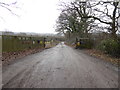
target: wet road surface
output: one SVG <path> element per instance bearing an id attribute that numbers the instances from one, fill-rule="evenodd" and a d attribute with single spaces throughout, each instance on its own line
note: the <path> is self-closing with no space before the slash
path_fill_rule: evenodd
<path id="1" fill-rule="evenodd" d="M 77 50 L 65 45 L 63 43 L 60 44 L 54 47 L 35 54 L 30 55 L 15 61 L 15 62 L 6 67 L 3 67 L 3 73 L 2 71 L 3 77 L 3 88 L 117 88 L 118 86 L 118 73 L 117 68 L 98 59 L 85 54 L 80 50 Z"/>

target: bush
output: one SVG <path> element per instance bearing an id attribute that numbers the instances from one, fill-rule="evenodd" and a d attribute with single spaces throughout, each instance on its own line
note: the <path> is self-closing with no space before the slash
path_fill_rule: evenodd
<path id="1" fill-rule="evenodd" d="M 120 57 L 120 42 L 117 40 L 112 39 L 108 39 L 106 40 L 102 40 L 100 44 L 98 46 L 99 49 L 106 53 L 116 57 Z"/>
<path id="2" fill-rule="evenodd" d="M 86 40 L 82 40 L 81 43 L 80 48 L 89 49 L 91 49 L 93 46 L 93 40 L 89 39 L 84 39 Z"/>

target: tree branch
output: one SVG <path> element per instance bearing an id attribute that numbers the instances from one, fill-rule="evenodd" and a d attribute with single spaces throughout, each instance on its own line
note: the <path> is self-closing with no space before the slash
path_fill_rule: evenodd
<path id="1" fill-rule="evenodd" d="M 3 5 L 0 5 L 2 7 L 6 9 L 11 13 L 16 16 L 18 17 L 20 16 L 12 12 L 12 10 L 7 7 Z"/>
<path id="2" fill-rule="evenodd" d="M 101 20 L 101 19 L 94 16 L 85 16 L 81 18 L 92 18 L 96 20 L 98 20 L 103 23 L 108 24 L 112 24 L 112 22 L 106 22 Z"/>
<path id="3" fill-rule="evenodd" d="M 13 12 L 10 8 L 10 6 L 11 8 L 14 4 L 15 8 L 20 8 L 15 6 L 17 3 L 17 1 L 14 2 L 9 4 L 2 2 L 0 2 L 0 6 L 6 9 L 12 14 L 18 17 L 20 16 L 14 13 Z"/>

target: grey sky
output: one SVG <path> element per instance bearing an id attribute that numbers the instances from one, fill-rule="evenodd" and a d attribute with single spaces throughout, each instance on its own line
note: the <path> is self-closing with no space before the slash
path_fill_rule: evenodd
<path id="1" fill-rule="evenodd" d="M 13 15 L 7 10 L 4 8 L 0 7 L 0 12 L 3 12 L 0 15 L 1 16 L 0 19 L 0 31 L 4 31 L 8 30 L 6 31 L 21 32 L 28 32 L 45 33 L 55 33 L 55 29 L 54 26 L 58 17 L 60 13 L 59 6 L 58 6 L 60 2 L 64 1 L 65 2 L 74 1 L 72 0 L 17 0 L 18 1 L 18 2 L 17 6 L 21 8 L 19 9 L 15 9 L 13 5 L 13 12 L 14 12 L 19 15 L 21 16 L 19 17 L 17 17 Z M 3 2 L 10 3 L 16 1 L 16 0 L 4 0 L 5 1 Z M 4 1 L 2 0 L 0 0 L 2 2 Z"/>
<path id="2" fill-rule="evenodd" d="M 59 0 L 19 0 L 18 2 L 18 6 L 22 7 L 20 8 L 22 9 L 14 9 L 13 7 L 13 11 L 19 15 L 21 16 L 19 17 L 17 17 L 13 15 L 5 9 L 1 7 L 0 8 L 0 12 L 2 12 L 2 14 L 1 15 L 4 20 L 0 19 L 0 25 L 3 25 L 0 28 L 0 30 L 8 30 L 16 32 L 28 32 L 45 33 L 55 33 L 55 32 L 54 28 L 53 28 L 56 22 L 55 22 L 58 16 L 60 11 L 56 10 L 58 9 L 58 6 Z M 6 3 L 10 2 L 10 1 L 11 0 L 6 0 Z M 13 1 L 14 3 L 15 0 L 12 0 L 11 3 Z M 0 0 L 2 3 L 3 1 L 4 0 Z"/>

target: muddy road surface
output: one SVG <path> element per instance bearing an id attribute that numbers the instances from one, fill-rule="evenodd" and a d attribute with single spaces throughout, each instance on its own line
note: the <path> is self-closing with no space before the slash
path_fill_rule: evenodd
<path id="1" fill-rule="evenodd" d="M 33 54 L 17 60 L 9 65 L 10 66 L 3 67 L 3 73 L 2 71 L 3 79 L 3 88 L 117 88 L 118 86 L 118 71 L 116 67 L 115 67 L 110 64 L 98 59 L 85 54 L 83 51 L 74 49 L 70 47 L 65 45 L 64 43 L 61 43 L 56 46 L 52 48 L 44 50 L 44 51 L 34 54 Z"/>

